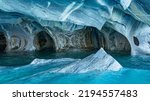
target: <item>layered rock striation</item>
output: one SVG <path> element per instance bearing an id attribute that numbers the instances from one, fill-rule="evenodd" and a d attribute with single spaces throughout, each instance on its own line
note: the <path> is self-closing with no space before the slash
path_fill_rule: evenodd
<path id="1" fill-rule="evenodd" d="M 150 20 L 149 15 L 150 11 L 149 7 L 150 3 L 148 0 L 45 0 L 44 2 L 40 0 L 27 0 L 29 1 L 15 0 L 12 1 L 8 0 L 0 0 L 0 38 L 0 51 L 4 52 L 15 51 L 19 51 L 42 50 L 47 49 L 59 51 L 60 50 L 75 49 L 98 49 L 102 47 L 107 50 L 118 52 L 127 52 L 133 55 L 146 54 L 150 54 Z"/>

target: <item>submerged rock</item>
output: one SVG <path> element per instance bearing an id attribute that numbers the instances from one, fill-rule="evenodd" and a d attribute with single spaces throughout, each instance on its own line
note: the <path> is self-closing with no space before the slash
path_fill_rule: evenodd
<path id="1" fill-rule="evenodd" d="M 93 54 L 85 58 L 72 63 L 62 68 L 58 68 L 50 71 L 50 72 L 63 73 L 84 73 L 88 72 L 97 71 L 101 72 L 109 70 L 113 71 L 117 71 L 121 69 L 122 66 L 111 56 L 104 51 L 104 49 L 100 49 L 96 54 Z"/>

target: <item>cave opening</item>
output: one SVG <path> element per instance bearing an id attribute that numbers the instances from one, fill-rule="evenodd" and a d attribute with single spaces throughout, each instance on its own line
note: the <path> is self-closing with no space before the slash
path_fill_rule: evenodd
<path id="1" fill-rule="evenodd" d="M 118 54 L 131 54 L 131 46 L 127 38 L 122 34 L 112 28 L 107 26 L 102 26 L 104 27 L 100 30 L 94 27 L 88 26 L 87 27 L 76 31 L 69 36 L 71 36 L 72 35 L 73 37 L 71 41 L 74 44 L 71 44 L 73 48 L 76 49 L 93 51 L 94 50 L 96 51 L 101 48 L 104 48 L 105 50 L 106 51 L 113 54 L 113 53 Z M 66 48 L 70 49 L 71 49 L 69 45 L 70 45 L 70 43 L 66 42 L 68 43 L 64 43 L 64 44 L 69 47 Z M 63 47 L 65 48 L 67 47 Z"/>
<path id="2" fill-rule="evenodd" d="M 34 45 L 36 49 L 36 50 L 41 51 L 50 50 L 51 51 L 55 51 L 55 44 L 53 39 L 47 32 L 43 31 L 40 32 L 35 35 L 34 41 Z"/>
<path id="3" fill-rule="evenodd" d="M 5 52 L 6 51 L 7 43 L 6 37 L 4 33 L 2 32 L 0 32 L 0 52 Z"/>
<path id="4" fill-rule="evenodd" d="M 139 42 L 138 38 L 134 36 L 133 35 L 133 40 L 135 45 L 138 46 L 139 46 L 140 43 Z"/>
<path id="5" fill-rule="evenodd" d="M 100 42 L 104 43 L 100 46 L 103 46 L 104 49 L 110 53 L 125 54 L 131 54 L 131 46 L 128 40 L 124 35 L 113 29 L 109 27 L 105 26 L 100 30 L 101 36 L 104 36 L 100 39 L 99 37 L 99 40 L 103 40 Z"/>

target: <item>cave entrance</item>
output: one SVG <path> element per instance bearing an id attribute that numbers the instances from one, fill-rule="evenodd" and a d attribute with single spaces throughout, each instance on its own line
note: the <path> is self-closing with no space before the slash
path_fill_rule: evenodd
<path id="1" fill-rule="evenodd" d="M 42 31 L 38 33 L 37 33 L 34 40 L 34 44 L 36 48 L 36 50 L 41 51 L 47 50 L 54 51 L 55 49 L 55 44 L 52 38 L 47 32 L 43 31 Z"/>
<path id="2" fill-rule="evenodd" d="M 0 52 L 5 52 L 7 46 L 7 42 L 5 34 L 2 32 L 0 32 Z"/>
<path id="3" fill-rule="evenodd" d="M 108 52 L 117 53 L 130 54 L 131 52 L 131 46 L 127 38 L 122 34 L 109 27 L 106 27 L 104 26 L 101 31 L 101 32 L 103 35 L 105 39 L 104 43 L 103 41 L 104 45 L 104 49 L 110 51 Z"/>

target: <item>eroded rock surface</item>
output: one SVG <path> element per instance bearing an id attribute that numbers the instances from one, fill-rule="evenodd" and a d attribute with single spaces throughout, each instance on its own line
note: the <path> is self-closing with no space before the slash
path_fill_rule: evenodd
<path id="1" fill-rule="evenodd" d="M 52 59 L 48 60 L 42 59 L 36 59 L 33 61 L 32 61 L 31 65 L 37 65 L 39 64 L 44 65 L 54 63 L 58 63 L 59 61 L 59 63 L 67 61 L 71 61 L 71 63 L 58 68 L 54 68 L 49 70 L 50 73 L 85 73 L 95 71 L 101 72 L 108 71 L 119 71 L 122 67 L 113 57 L 108 54 L 102 49 L 101 49 L 96 53 L 91 55 L 86 57 L 87 58 L 81 59 L 71 59 L 67 58 L 57 59 Z"/>
<path id="2" fill-rule="evenodd" d="M 74 48 L 85 49 L 99 48 L 102 47 L 109 50 L 114 51 L 131 51 L 132 56 L 133 55 L 146 54 L 150 54 L 150 38 L 149 40 L 150 34 L 150 19 L 149 17 L 150 11 L 149 7 L 150 3 L 148 0 L 60 0 L 45 0 L 44 2 L 40 0 L 27 0 L 29 1 L 15 0 L 12 1 L 8 0 L 0 0 L 0 32 L 5 33 L 6 45 L 4 43 L 2 50 L 7 51 L 18 51 L 39 50 L 38 44 L 40 48 L 40 42 L 35 46 L 34 40 L 35 36 L 42 31 L 48 33 L 50 38 L 54 41 L 51 43 L 56 45 L 46 45 L 47 40 L 44 47 L 53 46 L 57 50 Z M 104 28 L 116 30 L 109 35 L 106 33 L 100 37 L 92 31 L 87 30 L 88 27 L 93 27 L 100 31 Z M 117 34 L 114 33 L 122 34 L 122 36 Z M 17 38 L 12 38 L 14 36 Z"/>

